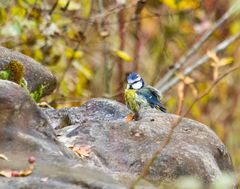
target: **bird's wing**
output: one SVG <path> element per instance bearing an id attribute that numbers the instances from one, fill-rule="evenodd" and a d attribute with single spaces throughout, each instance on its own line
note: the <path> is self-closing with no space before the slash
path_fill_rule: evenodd
<path id="1" fill-rule="evenodd" d="M 162 99 L 162 93 L 158 90 L 155 88 L 149 85 L 147 85 L 146 88 L 147 88 L 157 97 L 159 101 Z"/>
<path id="2" fill-rule="evenodd" d="M 166 112 L 166 108 L 161 104 L 160 99 L 160 94 L 157 90 L 152 87 L 146 86 L 148 87 L 145 87 L 137 91 L 137 94 L 142 96 L 147 100 L 151 107 L 153 107 L 159 109 L 164 112 Z"/>

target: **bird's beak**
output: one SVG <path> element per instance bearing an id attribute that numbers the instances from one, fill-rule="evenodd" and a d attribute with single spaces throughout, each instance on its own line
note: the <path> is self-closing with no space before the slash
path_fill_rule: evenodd
<path id="1" fill-rule="evenodd" d="M 130 87 L 130 85 L 128 83 L 126 88 L 129 89 Z"/>

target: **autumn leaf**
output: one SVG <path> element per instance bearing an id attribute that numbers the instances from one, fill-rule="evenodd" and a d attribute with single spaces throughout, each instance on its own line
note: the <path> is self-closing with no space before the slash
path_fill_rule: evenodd
<path id="1" fill-rule="evenodd" d="M 131 121 L 134 120 L 134 114 L 130 113 L 126 116 L 125 121 L 127 123 Z"/>
<path id="2" fill-rule="evenodd" d="M 159 1 L 165 4 L 169 7 L 173 9 L 174 10 L 183 10 L 194 9 L 198 7 L 199 7 L 200 3 L 199 0 L 177 0 L 179 1 L 173 0 L 161 0 Z"/>
<path id="3" fill-rule="evenodd" d="M 192 83 L 194 83 L 194 79 L 192 79 L 192 78 L 188 76 L 184 76 L 181 72 L 177 72 L 179 73 L 176 73 L 176 76 L 180 78 L 186 85 L 188 85 Z"/>
<path id="4" fill-rule="evenodd" d="M 5 169 L 0 171 L 0 176 L 9 177 L 13 176 L 12 175 L 12 170 L 8 169 Z"/>
<path id="5" fill-rule="evenodd" d="M 193 95 L 195 96 L 193 97 L 197 97 L 198 93 L 198 91 L 194 85 L 193 83 L 196 81 L 192 78 L 188 76 L 184 76 L 181 72 L 179 72 L 175 74 L 181 79 L 181 80 L 184 84 L 189 86 L 191 90 Z"/>
<path id="6" fill-rule="evenodd" d="M 19 176 L 25 176 L 23 177 L 28 176 L 31 174 L 32 174 L 34 166 L 33 168 L 33 166 L 29 166 L 29 167 L 23 170 L 19 171 Z"/>
<path id="7" fill-rule="evenodd" d="M 116 50 L 115 52 L 117 56 L 121 58 L 122 59 L 127 62 L 130 62 L 134 59 L 125 52 L 120 50 Z"/>
<path id="8" fill-rule="evenodd" d="M 62 9 L 63 8 L 68 4 L 68 10 L 73 11 L 79 10 L 81 7 L 81 5 L 80 4 L 73 1 L 63 0 L 59 0 L 59 3 L 58 3 Z"/>
<path id="9" fill-rule="evenodd" d="M 7 160 L 8 161 L 9 160 L 4 154 L 0 154 L 0 159 Z"/>
<path id="10" fill-rule="evenodd" d="M 229 64 L 233 62 L 233 58 L 230 57 L 226 58 L 222 58 L 222 59 L 217 56 L 216 52 L 210 51 L 208 51 L 207 54 L 211 60 L 212 60 L 211 65 L 213 68 L 213 78 L 215 81 L 218 77 L 219 73 L 219 67 L 221 67 Z"/>
<path id="11" fill-rule="evenodd" d="M 73 150 L 76 154 L 80 156 L 81 158 L 88 157 L 90 156 L 91 148 L 91 146 L 89 145 L 79 145 L 81 146 L 75 145 L 69 145 L 68 147 Z"/>

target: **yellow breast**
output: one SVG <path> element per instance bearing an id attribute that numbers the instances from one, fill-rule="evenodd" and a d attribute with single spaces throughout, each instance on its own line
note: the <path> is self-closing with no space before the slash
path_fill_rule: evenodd
<path id="1" fill-rule="evenodd" d="M 138 112 L 139 108 L 139 106 L 137 102 L 136 101 L 136 90 L 132 89 L 125 89 L 124 96 L 125 94 L 125 101 L 129 109 L 130 109 L 134 112 L 136 112 L 134 113 Z"/>

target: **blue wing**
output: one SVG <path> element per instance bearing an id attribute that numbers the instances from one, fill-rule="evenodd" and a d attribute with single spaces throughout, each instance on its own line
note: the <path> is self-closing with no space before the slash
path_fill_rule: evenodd
<path id="1" fill-rule="evenodd" d="M 166 112 L 166 108 L 164 107 L 160 101 L 161 96 L 159 92 L 157 92 L 159 91 L 150 86 L 147 86 L 137 91 L 137 94 L 143 96 L 147 101 L 152 108 L 155 108 L 161 110 L 162 112 Z"/>

